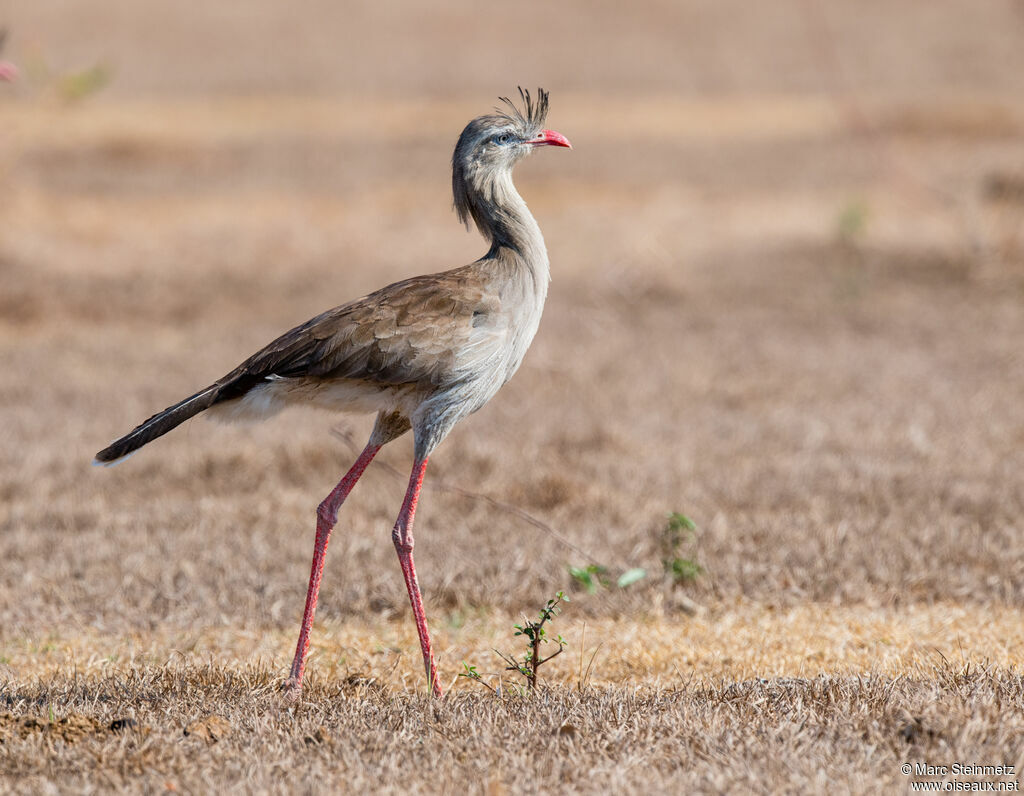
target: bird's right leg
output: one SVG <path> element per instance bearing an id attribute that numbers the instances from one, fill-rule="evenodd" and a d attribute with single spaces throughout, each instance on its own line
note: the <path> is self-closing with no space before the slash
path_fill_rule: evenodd
<path id="1" fill-rule="evenodd" d="M 413 525 L 416 508 L 427 464 L 427 458 L 416 458 L 404 501 L 392 535 L 394 545 L 398 554 L 414 616 L 426 673 L 433 696 L 439 697 L 443 695 L 437 672 L 436 662 L 434 657 L 413 558 L 414 539 L 413 534 Z"/>
<path id="2" fill-rule="evenodd" d="M 370 441 L 347 473 L 318 507 L 315 545 L 311 572 L 300 633 L 286 689 L 294 698 L 300 693 L 310 639 L 310 634 L 314 618 L 330 534 L 336 522 L 340 507 L 382 445 L 372 436 Z"/>

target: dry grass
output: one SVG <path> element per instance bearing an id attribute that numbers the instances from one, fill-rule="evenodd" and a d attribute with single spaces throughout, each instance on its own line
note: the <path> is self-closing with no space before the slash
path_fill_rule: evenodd
<path id="1" fill-rule="evenodd" d="M 567 637 L 569 650 L 543 667 L 543 680 L 576 688 L 584 684 L 608 687 L 628 683 L 665 687 L 769 677 L 813 677 L 823 674 L 853 675 L 864 670 L 893 678 L 918 673 L 941 661 L 1009 669 L 1024 665 L 1024 631 L 1018 610 L 989 606 L 982 608 L 943 604 L 877 609 L 810 604 L 779 610 L 752 603 L 724 606 L 689 617 L 642 615 L 586 618 L 577 604 L 587 599 L 578 595 L 556 622 L 554 631 Z M 238 667 L 263 666 L 283 673 L 290 662 L 296 628 L 274 630 L 258 624 L 223 624 L 188 628 L 162 627 L 115 636 L 89 628 L 62 632 L 57 628 L 40 638 L 27 638 L 5 645 L 1 672 L 10 680 L 56 677 L 76 670 L 80 675 L 108 674 L 137 667 L 155 667 L 168 663 L 193 665 L 216 662 Z M 405 619 L 370 619 L 328 619 L 319 624 L 310 650 L 310 676 L 325 682 L 359 676 L 401 691 L 417 691 L 423 685 L 414 627 Z M 504 672 L 495 650 L 514 654 L 525 644 L 512 636 L 515 614 L 455 611 L 434 615 L 433 635 L 449 686 L 470 687 L 457 677 L 464 662 L 474 665 L 492 687 L 518 680 Z"/>
<path id="2" fill-rule="evenodd" d="M 1024 58 L 1016 6 L 931 3 L 927 26 L 913 4 L 824 4 L 845 75 L 832 73 L 802 12 L 724 3 L 654 4 L 623 19 L 611 6 L 558 4 L 540 26 L 495 42 L 487 15 L 374 4 L 359 27 L 340 22 L 334 4 L 313 3 L 301 22 L 281 4 L 255 2 L 244 19 L 228 19 L 208 3 L 182 28 L 178 5 L 104 2 L 106 54 L 63 3 L 36 2 L 18 7 L 5 55 L 29 66 L 34 45 L 61 70 L 112 58 L 116 80 L 101 95 L 70 104 L 32 70 L 0 98 L 0 441 L 0 789 L 20 791 L 585 791 L 858 791 L 907 788 L 902 761 L 1024 765 L 1022 608 L 1024 604 L 1024 192 Z M 551 124 L 574 140 L 573 153 L 539 153 L 517 178 L 547 237 L 555 276 L 542 329 L 520 372 L 488 407 L 462 424 L 432 459 L 418 523 L 417 565 L 452 696 L 440 704 L 426 700 L 401 578 L 388 537 L 411 456 L 407 439 L 386 450 L 345 505 L 329 557 L 305 701 L 291 711 L 276 690 L 290 656 L 308 574 L 314 506 L 346 468 L 369 428 L 367 421 L 297 412 L 253 429 L 193 422 L 112 471 L 87 468 L 91 454 L 141 419 L 220 375 L 284 328 L 393 279 L 468 262 L 481 248 L 451 216 L 446 159 L 460 124 L 517 81 L 552 88 Z M 578 593 L 558 626 L 573 646 L 543 673 L 550 688 L 529 698 L 454 679 L 465 659 L 494 679 L 513 617 L 572 585 L 566 564 L 648 569 L 633 587 Z M 705 569 L 697 581 L 675 588 L 663 574 L 662 530 L 670 510 L 693 516 L 700 530 L 681 552 Z"/>
<path id="3" fill-rule="evenodd" d="M 173 666 L 137 669 L 117 675 L 62 676 L 18 688 L 8 695 L 20 714 L 37 717 L 30 721 L 0 715 L 0 757 L 9 789 L 28 794 L 56 781 L 71 790 L 92 787 L 209 792 L 240 784 L 253 791 L 520 792 L 584 790 L 596 783 L 613 792 L 764 791 L 768 782 L 793 792 L 905 788 L 912 778 L 900 774 L 901 763 L 919 761 L 1014 761 L 1022 765 L 1024 679 L 1002 669 L 962 669 L 941 664 L 895 680 L 872 674 L 750 681 L 664 689 L 640 686 L 589 689 L 553 688 L 526 696 L 462 691 L 438 703 L 423 695 L 399 694 L 358 678 L 310 687 L 306 703 L 295 711 L 281 705 L 277 675 L 259 667 Z"/>

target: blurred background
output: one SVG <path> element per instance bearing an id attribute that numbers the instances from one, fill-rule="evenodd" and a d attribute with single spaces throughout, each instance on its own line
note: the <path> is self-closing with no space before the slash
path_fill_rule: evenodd
<path id="1" fill-rule="evenodd" d="M 482 240 L 459 226 L 451 209 L 449 156 L 463 124 L 521 86 L 551 91 L 550 126 L 572 139 L 573 151 L 541 151 L 517 170 L 517 184 L 546 234 L 554 276 L 544 322 L 521 371 L 486 408 L 463 423 L 435 455 L 418 523 L 417 557 L 429 613 L 449 618 L 476 607 L 532 608 L 560 587 L 578 592 L 580 612 L 719 612 L 741 600 L 771 605 L 1021 604 L 1024 573 L 1024 40 L 1024 2 L 663 2 L 617 3 L 205 2 L 0 2 L 5 58 L 19 65 L 20 80 L 0 88 L 0 593 L 0 638 L 201 626 L 292 628 L 302 608 L 316 505 L 350 464 L 371 422 L 296 411 L 259 427 L 220 427 L 199 418 L 111 471 L 87 466 L 93 453 L 153 413 L 215 379 L 284 329 L 397 278 L 464 265 L 484 252 Z M 388 533 L 401 500 L 411 444 L 393 444 L 346 504 L 331 550 L 320 617 L 389 616 L 408 612 Z"/>

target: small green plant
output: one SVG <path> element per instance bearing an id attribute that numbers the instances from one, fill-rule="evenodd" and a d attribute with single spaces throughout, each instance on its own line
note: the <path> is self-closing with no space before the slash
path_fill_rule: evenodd
<path id="1" fill-rule="evenodd" d="M 585 589 L 588 594 L 592 594 L 596 592 L 599 586 L 607 587 L 610 582 L 607 577 L 607 568 L 601 565 L 595 564 L 589 564 L 583 567 L 576 567 L 570 566 L 567 568 L 571 577 Z"/>
<path id="2" fill-rule="evenodd" d="M 536 688 L 539 667 L 561 653 L 568 644 L 560 634 L 553 639 L 559 648 L 546 657 L 541 657 L 541 645 L 551 643 L 545 625 L 550 624 L 560 612 L 560 605 L 571 600 L 560 590 L 540 611 L 536 620 L 514 625 L 515 636 L 526 636 L 527 648 L 521 659 L 495 650 L 494 651 L 507 665 L 505 670 L 517 672 L 525 678 L 530 689 Z M 484 682 L 476 667 L 463 662 L 464 671 L 459 676 L 481 683 L 493 691 L 492 687 Z"/>
<path id="3" fill-rule="evenodd" d="M 60 77 L 57 84 L 57 90 L 62 99 L 68 102 L 80 101 L 100 91 L 109 84 L 113 77 L 113 69 L 105 63 L 99 63 L 78 71 L 68 73 Z"/>
<path id="4" fill-rule="evenodd" d="M 52 65 L 44 52 L 37 50 L 25 54 L 24 71 L 29 86 L 36 86 L 55 93 L 57 97 L 67 103 L 75 103 L 86 99 L 105 89 L 114 80 L 116 69 L 104 60 L 79 69 L 62 71 Z"/>
<path id="5" fill-rule="evenodd" d="M 467 662 L 463 661 L 464 671 L 458 675 L 458 677 L 472 680 L 481 684 L 493 692 L 496 690 L 481 678 L 482 677 L 478 671 L 476 666 L 470 666 Z"/>
<path id="6" fill-rule="evenodd" d="M 596 564 L 590 564 L 584 567 L 567 566 L 567 571 L 574 580 L 585 589 L 588 594 L 594 594 L 599 587 L 609 588 L 612 582 L 609 576 L 607 567 Z M 647 571 L 639 566 L 624 571 L 614 582 L 618 588 L 624 589 L 647 577 Z"/>
<path id="7" fill-rule="evenodd" d="M 705 571 L 693 558 L 684 557 L 681 552 L 684 545 L 694 540 L 697 530 L 696 524 L 687 516 L 678 512 L 673 512 L 668 515 L 667 523 L 661 534 L 662 561 L 665 572 L 669 575 L 674 583 L 683 583 L 695 579 Z"/>
<path id="8" fill-rule="evenodd" d="M 840 210 L 836 219 L 836 231 L 838 239 L 845 244 L 852 245 L 860 242 L 865 234 L 869 215 L 868 205 L 863 201 L 855 198 L 848 201 Z"/>
<path id="9" fill-rule="evenodd" d="M 538 668 L 561 653 L 568 644 L 561 635 L 556 636 L 555 641 L 559 648 L 543 659 L 540 654 L 541 645 L 549 642 L 544 625 L 552 621 L 560 612 L 559 604 L 571 601 L 563 592 L 559 591 L 540 611 L 537 620 L 514 625 L 516 636 L 525 636 L 527 640 L 527 651 L 521 660 L 494 650 L 508 664 L 506 670 L 519 672 L 525 677 L 530 688 L 536 688 Z"/>

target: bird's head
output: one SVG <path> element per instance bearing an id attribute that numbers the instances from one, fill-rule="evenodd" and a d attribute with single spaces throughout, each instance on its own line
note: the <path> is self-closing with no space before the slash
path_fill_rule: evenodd
<path id="1" fill-rule="evenodd" d="M 536 99 L 532 98 L 529 92 L 519 88 L 522 110 L 507 97 L 499 98 L 505 107 L 496 109 L 494 113 L 475 118 L 465 128 L 459 138 L 453 156 L 453 189 L 455 204 L 460 220 L 467 224 L 472 211 L 467 193 L 503 172 L 509 172 L 516 163 L 539 146 L 556 146 L 572 148 L 570 142 L 561 134 L 543 127 L 548 108 L 548 92 L 538 88 Z"/>

